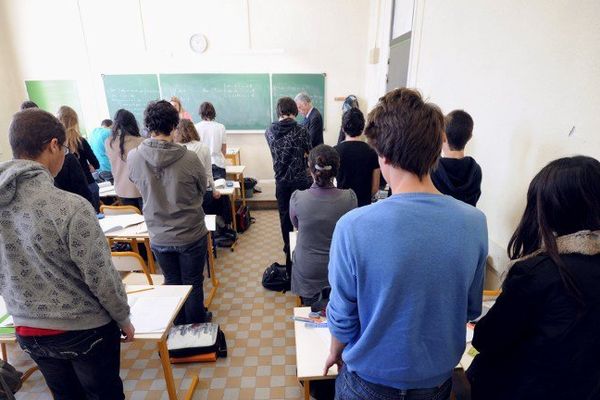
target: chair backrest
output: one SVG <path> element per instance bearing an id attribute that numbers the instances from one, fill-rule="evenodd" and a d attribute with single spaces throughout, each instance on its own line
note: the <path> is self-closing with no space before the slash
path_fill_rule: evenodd
<path id="1" fill-rule="evenodd" d="M 137 207 L 129 205 L 121 206 L 114 206 L 102 205 L 100 208 L 100 212 L 106 215 L 112 215 L 135 214 L 142 214 L 140 210 Z"/>
<path id="2" fill-rule="evenodd" d="M 145 274 L 149 284 L 153 285 L 152 278 L 145 263 L 142 257 L 138 254 L 134 252 L 111 252 L 112 260 L 116 270 L 122 272 L 126 272 L 141 271 Z"/>

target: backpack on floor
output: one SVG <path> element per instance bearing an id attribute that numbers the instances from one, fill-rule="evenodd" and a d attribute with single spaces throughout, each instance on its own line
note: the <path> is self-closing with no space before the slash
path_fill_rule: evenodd
<path id="1" fill-rule="evenodd" d="M 218 324 L 210 323 L 198 323 L 194 324 L 178 325 L 171 328 L 167 341 L 169 355 L 176 363 L 178 358 L 187 358 L 192 361 L 202 361 L 193 359 L 194 356 L 207 355 L 214 353 L 215 362 L 217 357 L 227 358 L 227 346 L 225 336 Z M 211 360 L 202 360 L 205 361 L 213 361 Z"/>
<path id="2" fill-rule="evenodd" d="M 249 229 L 250 225 L 256 221 L 251 217 L 249 207 L 241 205 L 236 213 L 236 222 L 237 232 L 242 233 Z"/>
<path id="3" fill-rule="evenodd" d="M 214 242 L 216 246 L 221 247 L 230 247 L 236 242 L 237 238 L 237 234 L 234 230 L 226 228 L 221 228 L 218 232 L 214 237 Z"/>
<path id="4" fill-rule="evenodd" d="M 286 267 L 278 263 L 274 263 L 266 269 L 263 274 L 262 283 L 263 287 L 269 290 L 280 292 L 285 292 L 291 289 L 291 280 L 287 272 Z"/>
<path id="5" fill-rule="evenodd" d="M 14 394 L 21 388 L 22 384 L 22 379 L 23 373 L 18 371 L 10 364 L 0 359 L 0 400 L 15 400 Z"/>

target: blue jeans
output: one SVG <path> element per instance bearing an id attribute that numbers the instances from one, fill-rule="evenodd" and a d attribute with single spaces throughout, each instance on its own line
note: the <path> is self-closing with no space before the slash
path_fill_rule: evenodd
<path id="1" fill-rule="evenodd" d="M 359 377 L 356 373 L 348 371 L 345 364 L 336 380 L 336 400 L 361 400 L 365 399 L 376 400 L 446 400 L 450 399 L 452 384 L 451 377 L 437 388 L 430 388 L 403 390 L 371 383 Z"/>
<path id="2" fill-rule="evenodd" d="M 91 193 L 92 197 L 92 204 L 97 214 L 99 211 L 99 205 L 100 201 L 99 194 L 99 188 L 98 183 L 94 182 L 87 185 Z"/>
<path id="3" fill-rule="evenodd" d="M 198 323 L 206 322 L 206 312 L 204 306 L 203 282 L 204 278 L 203 271 L 207 256 L 207 235 L 192 244 L 182 246 L 162 246 L 152 245 L 151 247 L 157 259 L 161 269 L 165 277 L 165 284 L 170 285 L 192 285 L 192 289 L 185 303 L 183 308 L 175 319 L 175 325 Z"/>
<path id="4" fill-rule="evenodd" d="M 119 375 L 120 365 L 120 341 L 121 333 L 117 325 L 114 321 L 104 326 L 93 329 L 67 332 L 62 334 L 50 336 L 17 336 L 18 341 L 22 349 L 30 355 L 41 371 L 55 400 L 77 400 L 81 399 L 96 400 L 120 400 L 125 399 L 122 382 Z"/>

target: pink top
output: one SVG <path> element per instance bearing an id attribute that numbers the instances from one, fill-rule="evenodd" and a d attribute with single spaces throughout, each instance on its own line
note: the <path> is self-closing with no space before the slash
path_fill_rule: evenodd
<path id="1" fill-rule="evenodd" d="M 191 115 L 186 111 L 185 112 L 184 110 L 182 119 L 187 119 L 191 121 L 192 119 Z"/>

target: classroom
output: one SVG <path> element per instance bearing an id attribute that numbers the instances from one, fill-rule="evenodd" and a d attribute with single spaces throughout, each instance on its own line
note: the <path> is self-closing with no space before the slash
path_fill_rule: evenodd
<path id="1" fill-rule="evenodd" d="M 0 0 L 0 301 L 0 398 L 26 400 L 57 399 L 499 399 L 600 399 L 600 164 L 600 1 L 333 0 L 102 0 Z"/>

